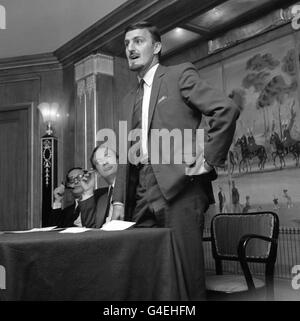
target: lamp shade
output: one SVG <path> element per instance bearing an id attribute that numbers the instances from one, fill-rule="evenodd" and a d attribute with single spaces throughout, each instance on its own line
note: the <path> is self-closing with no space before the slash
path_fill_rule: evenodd
<path id="1" fill-rule="evenodd" d="M 59 108 L 59 107 L 58 103 L 53 103 L 51 104 L 44 102 L 40 104 L 39 103 L 38 108 L 42 115 L 43 119 L 45 123 L 54 122 L 56 121 L 57 116 L 57 112 Z"/>

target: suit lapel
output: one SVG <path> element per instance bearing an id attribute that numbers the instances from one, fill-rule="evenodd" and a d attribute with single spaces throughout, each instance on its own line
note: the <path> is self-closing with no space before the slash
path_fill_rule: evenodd
<path id="1" fill-rule="evenodd" d="M 97 206 L 96 223 L 96 227 L 100 227 L 105 223 L 106 217 L 107 200 L 108 194 L 108 188 L 105 193 L 100 196 L 97 202 Z"/>
<path id="2" fill-rule="evenodd" d="M 74 202 L 73 206 L 72 204 L 72 208 L 71 211 L 73 211 L 69 213 L 71 214 L 70 216 L 72 217 L 70 217 L 72 221 L 72 223 L 77 219 L 79 215 L 81 210 L 80 205 L 79 203 L 76 208 L 76 202 Z"/>
<path id="3" fill-rule="evenodd" d="M 165 67 L 161 65 L 160 64 L 154 76 L 151 93 L 149 107 L 148 129 L 147 132 L 149 132 L 151 121 L 152 123 L 152 120 L 155 108 L 158 97 L 159 92 L 163 76 L 165 73 Z"/>

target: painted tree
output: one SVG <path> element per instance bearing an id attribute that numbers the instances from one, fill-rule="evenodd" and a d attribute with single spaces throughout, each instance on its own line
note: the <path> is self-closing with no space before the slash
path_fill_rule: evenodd
<path id="1" fill-rule="evenodd" d="M 267 107 L 271 107 L 278 106 L 278 118 L 281 138 L 282 136 L 282 132 L 281 109 L 286 100 L 297 87 L 297 83 L 295 77 L 296 73 L 295 56 L 295 50 L 291 48 L 283 58 L 281 62 L 281 69 L 291 80 L 289 84 L 286 81 L 282 74 L 273 76 L 272 70 L 274 70 L 280 63 L 280 61 L 273 58 L 271 54 L 262 55 L 258 54 L 247 61 L 246 69 L 252 71 L 251 73 L 246 75 L 242 82 L 243 86 L 248 89 L 253 87 L 255 92 L 259 93 L 256 103 L 256 108 L 263 111 L 265 132 L 264 133 L 266 138 L 270 129 L 269 123 L 266 118 L 266 113 Z"/>
<path id="2" fill-rule="evenodd" d="M 269 129 L 269 125 L 267 121 L 266 112 L 265 107 L 269 106 L 268 92 L 266 91 L 266 87 L 268 84 L 272 75 L 271 71 L 275 69 L 280 63 L 280 61 L 274 58 L 269 52 L 265 54 L 257 54 L 250 58 L 246 63 L 246 70 L 251 72 L 244 77 L 242 81 L 242 85 L 245 89 L 249 89 L 253 88 L 255 94 L 257 94 L 256 107 L 258 110 L 262 110 L 263 114 L 264 124 L 264 131 L 265 137 Z"/>
<path id="3" fill-rule="evenodd" d="M 228 174 L 230 178 L 234 169 L 234 165 L 238 163 L 239 159 L 239 154 L 238 150 L 239 148 L 235 146 L 237 132 L 235 132 L 233 142 L 230 148 L 230 150 L 228 156 L 228 165 L 229 163 L 228 170 Z M 228 96 L 233 100 L 238 107 L 240 111 L 240 113 L 244 110 L 245 106 L 246 100 L 245 96 L 246 94 L 245 90 L 240 88 L 234 88 Z M 241 126 L 243 126 L 243 122 L 240 122 Z"/>
<path id="4" fill-rule="evenodd" d="M 281 108 L 283 104 L 284 104 L 287 96 L 290 96 L 290 93 L 296 89 L 296 83 L 292 81 L 291 85 L 288 85 L 282 75 L 277 75 L 272 78 L 267 84 L 260 94 L 257 100 L 256 105 L 257 108 L 264 108 L 268 106 L 273 106 L 277 104 L 278 108 L 278 117 L 280 133 L 280 137 L 282 138 L 282 131 Z"/>
<path id="5" fill-rule="evenodd" d="M 290 49 L 284 57 L 283 56 L 282 63 L 282 68 L 281 66 L 282 71 L 292 78 L 295 78 L 296 76 L 296 53 L 294 49 Z"/>
<path id="6" fill-rule="evenodd" d="M 291 79 L 289 85 L 286 81 L 282 74 L 278 75 L 271 78 L 271 80 L 269 81 L 261 92 L 257 100 L 256 104 L 257 108 L 264 108 L 268 106 L 273 106 L 277 105 L 278 109 L 278 119 L 280 135 L 282 139 L 282 126 L 281 111 L 282 107 L 293 92 L 297 89 L 296 72 L 296 64 L 295 62 L 296 54 L 294 49 L 290 49 L 283 58 L 281 62 L 281 70 Z"/>
<path id="7" fill-rule="evenodd" d="M 296 52 L 294 49 L 290 49 L 282 60 L 282 70 L 286 75 L 290 77 L 291 80 L 290 91 L 287 92 L 290 96 L 292 92 L 296 91 L 298 87 L 297 76 Z M 297 125 L 295 122 L 296 112 L 295 114 L 294 107 L 295 101 L 294 99 L 292 104 L 289 108 L 290 114 L 289 126 L 289 131 L 291 131 L 294 124 L 296 129 Z"/>

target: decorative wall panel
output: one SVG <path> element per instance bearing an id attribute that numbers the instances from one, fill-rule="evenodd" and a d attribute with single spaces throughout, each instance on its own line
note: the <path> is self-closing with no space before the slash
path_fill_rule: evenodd
<path id="1" fill-rule="evenodd" d="M 113 82 L 113 58 L 102 54 L 96 54 L 86 58 L 75 65 L 75 78 L 77 86 L 77 90 L 75 110 L 75 166 L 80 166 L 86 168 L 91 168 L 90 156 L 97 143 L 96 140 L 97 131 L 102 128 L 110 127 L 113 122 L 113 92 L 112 88 Z"/>
<path id="2" fill-rule="evenodd" d="M 297 37 L 290 35 L 265 44 L 222 61 L 222 63 L 204 68 L 203 75 L 208 76 L 208 80 L 223 90 L 235 100 L 241 109 L 241 114 L 239 118 L 233 143 L 230 150 L 225 168 L 218 168 L 219 178 L 214 183 L 214 190 L 216 198 L 216 205 L 207 215 L 213 215 L 221 210 L 227 212 L 236 212 L 266 210 L 271 210 L 278 213 L 281 226 L 300 227 L 300 197 L 299 190 L 300 172 L 299 168 L 300 146 L 300 133 L 299 82 L 299 47 Z M 220 205 L 219 194 L 221 201 Z"/>

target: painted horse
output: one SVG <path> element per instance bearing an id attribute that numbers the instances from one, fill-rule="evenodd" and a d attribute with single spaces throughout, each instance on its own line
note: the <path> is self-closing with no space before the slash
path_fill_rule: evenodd
<path id="1" fill-rule="evenodd" d="M 243 169 L 246 166 L 248 172 L 248 164 L 251 172 L 250 160 L 255 157 L 259 158 L 258 159 L 258 168 L 263 171 L 267 158 L 267 154 L 264 146 L 262 145 L 258 145 L 255 143 L 254 136 L 252 140 L 250 140 L 250 145 L 245 135 L 242 136 L 242 137 L 237 140 L 236 145 L 239 145 L 241 149 L 242 158 L 239 164 L 239 169 L 240 171 L 243 165 Z"/>
<path id="2" fill-rule="evenodd" d="M 300 141 L 298 141 L 292 138 L 289 130 L 288 129 L 284 129 L 283 132 L 283 137 L 282 142 L 285 149 L 285 152 L 286 154 L 291 153 L 294 157 L 296 163 L 296 167 L 300 166 L 299 165 L 300 153 Z"/>
<path id="3" fill-rule="evenodd" d="M 248 169 L 249 167 L 251 172 L 250 156 L 250 152 L 248 148 L 247 140 L 245 135 L 241 136 L 243 137 L 238 138 L 235 144 L 235 146 L 239 146 L 240 148 L 241 154 L 241 158 L 238 165 L 239 165 L 239 172 L 244 171 L 248 172 Z"/>
<path id="4" fill-rule="evenodd" d="M 278 134 L 279 133 L 273 132 L 271 135 L 270 139 L 271 149 L 271 154 L 273 161 L 274 166 L 277 167 L 276 164 L 276 159 L 278 156 L 280 163 L 280 170 L 281 168 L 286 166 L 285 159 L 286 151 L 285 147 Z"/>

